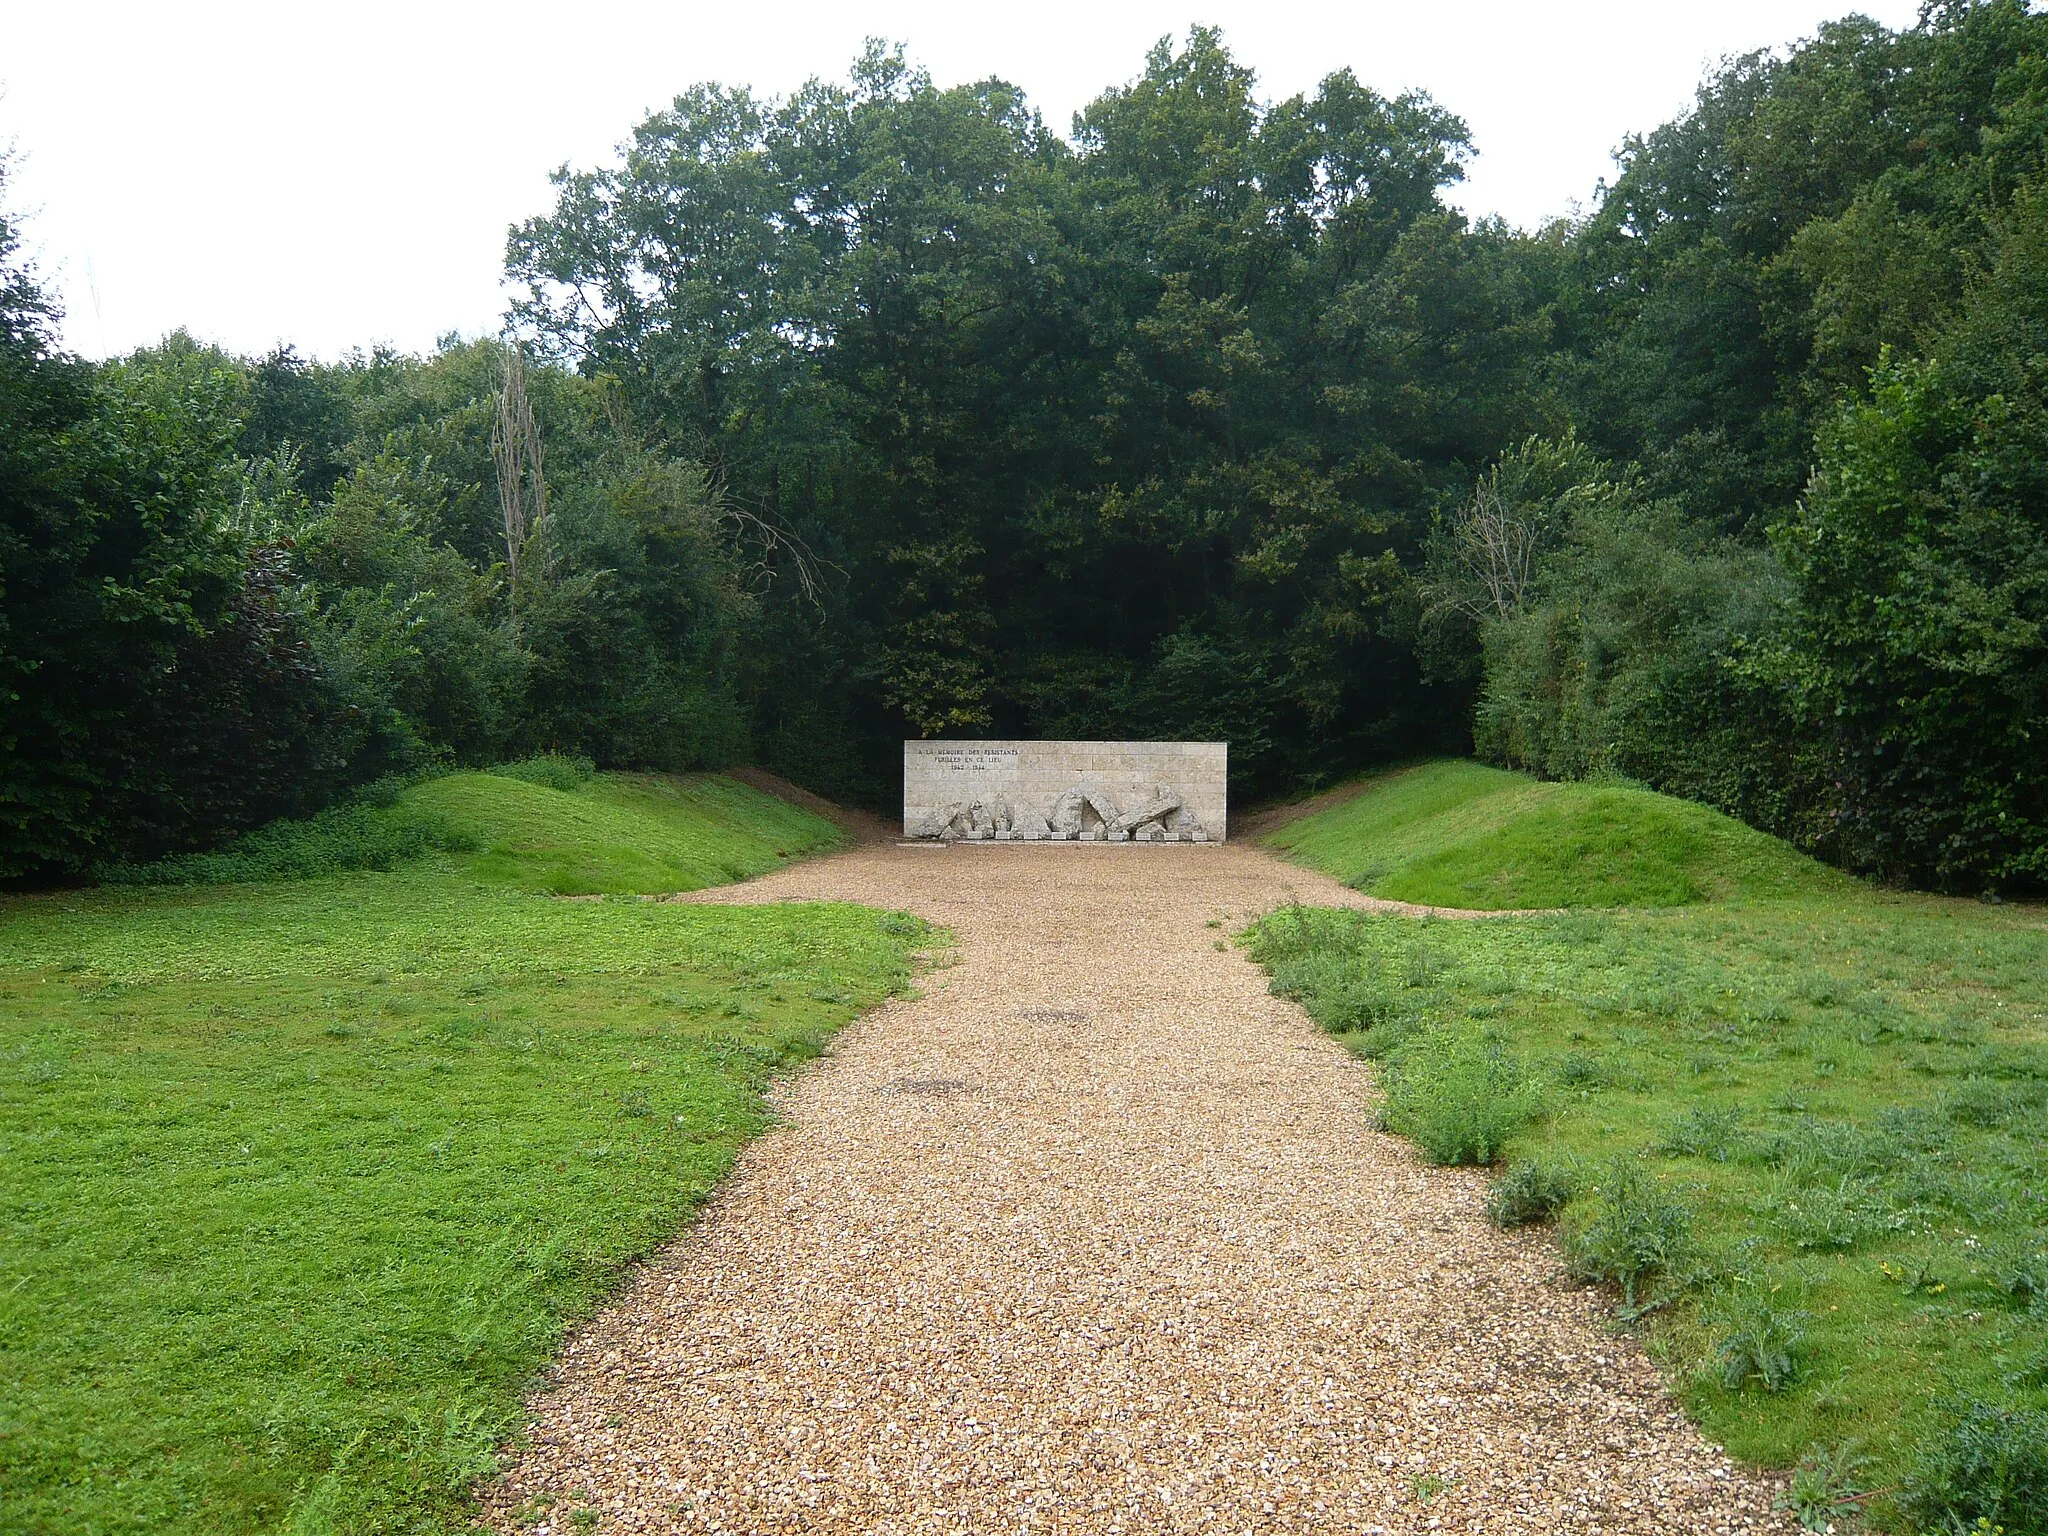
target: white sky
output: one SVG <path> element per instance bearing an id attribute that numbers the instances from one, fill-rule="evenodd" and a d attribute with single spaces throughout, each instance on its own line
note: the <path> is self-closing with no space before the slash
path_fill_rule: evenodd
<path id="1" fill-rule="evenodd" d="M 67 345 L 98 357 L 152 341 L 176 325 L 240 351 L 259 352 L 282 340 L 323 358 L 376 341 L 422 351 L 442 333 L 495 330 L 506 228 L 549 206 L 548 170 L 600 161 L 648 111 L 703 78 L 783 94 L 814 74 L 840 79 L 868 34 L 900 40 L 941 85 L 999 75 L 1022 85 L 1057 129 L 1104 87 L 1133 77 L 1151 43 L 1196 21 L 1217 26 L 1271 99 L 1288 96 L 1344 65 L 1384 93 L 1420 87 L 1470 123 L 1479 153 L 1458 202 L 1529 226 L 1587 200 L 1625 133 L 1650 128 L 1683 107 L 1704 71 L 1723 55 L 1789 42 L 1850 7 L 1805 0 L 1359 0 L 1318 5 L 1297 0 L 1040 0 L 1026 7 L 901 0 L 763 3 L 621 0 L 199 3 L 0 0 L 0 141 L 18 152 L 7 203 L 26 223 L 26 248 L 65 304 Z M 1866 0 L 1858 9 L 1894 27 L 1912 22 L 1918 0 Z"/>

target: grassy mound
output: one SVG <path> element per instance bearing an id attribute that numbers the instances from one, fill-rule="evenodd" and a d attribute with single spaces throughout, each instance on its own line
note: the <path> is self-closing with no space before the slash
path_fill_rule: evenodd
<path id="1" fill-rule="evenodd" d="M 357 799 L 303 820 L 278 822 L 252 831 L 220 850 L 102 872 L 107 884 L 204 886 L 391 869 L 436 853 L 450 855 L 466 873 L 487 883 L 555 894 L 629 894 L 686 891 L 747 878 L 794 858 L 836 848 L 844 835 L 827 819 L 724 776 L 593 775 L 587 763 L 553 757 L 407 784 L 374 785 Z"/>
<path id="2" fill-rule="evenodd" d="M 921 923 L 848 905 L 725 907 L 555 900 L 546 891 L 665 889 L 751 873 L 837 839 L 831 824 L 731 782 L 549 774 L 457 775 L 246 838 L 231 851 L 236 884 L 122 887 L 0 899 L 0 1479 L 0 1528 L 30 1532 L 419 1532 L 468 1528 L 468 1488 L 518 1422 L 520 1396 L 569 1323 L 615 1286 L 625 1264 L 675 1232 L 770 1116 L 761 1093 L 775 1070 L 813 1055 L 833 1029 L 906 982 Z M 365 850 L 395 853 L 388 871 L 348 867 Z M 315 874 L 265 883 L 248 877 L 281 866 Z M 397 843 L 391 826 L 432 828 L 432 838 Z"/>
<path id="3" fill-rule="evenodd" d="M 692 890 L 757 875 L 793 858 L 832 849 L 843 839 L 838 827 L 821 817 L 729 778 L 607 774 L 569 790 L 494 774 L 462 774 L 432 781 L 408 793 L 397 809 L 439 817 L 477 849 L 459 859 L 471 874 L 490 883 L 557 894 L 644 893 Z"/>
<path id="4" fill-rule="evenodd" d="M 1770 837 L 1705 807 L 1641 789 L 1614 785 L 1545 783 L 1467 761 L 1444 761 L 1402 770 L 1370 784 L 1353 798 L 1285 825 L 1267 839 L 1300 860 L 1376 896 L 1422 904 L 1482 910 L 1687 905 L 1705 901 L 1796 897 L 1846 885 L 1845 879 Z"/>

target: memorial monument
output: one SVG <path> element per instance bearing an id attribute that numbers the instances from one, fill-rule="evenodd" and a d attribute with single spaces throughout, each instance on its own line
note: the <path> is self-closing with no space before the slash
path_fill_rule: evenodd
<path id="1" fill-rule="evenodd" d="M 904 746 L 904 834 L 913 840 L 1222 842 L 1227 830 L 1228 743 L 1039 741 L 905 741 Z"/>

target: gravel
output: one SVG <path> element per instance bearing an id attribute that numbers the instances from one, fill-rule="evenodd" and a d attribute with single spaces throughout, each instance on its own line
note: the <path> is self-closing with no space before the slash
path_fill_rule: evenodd
<path id="1" fill-rule="evenodd" d="M 775 1532 L 1209 1531 L 1738 1532 L 1795 1529 L 1770 1507 L 1778 1484 L 1737 1468 L 1684 1420 L 1635 1342 L 1610 1330 L 1601 1296 L 1565 1285 L 1544 1235 L 1497 1233 L 1483 1221 L 1483 1176 L 1425 1166 L 1405 1143 L 1372 1130 L 1372 1077 L 1218 938 L 1281 902 L 1369 905 L 1355 893 L 1248 846 L 998 845 L 934 849 L 875 844 L 690 900 L 850 900 L 918 912 L 951 929 L 958 946 L 913 999 L 887 1004 L 845 1030 L 826 1058 L 778 1090 L 786 1123 L 753 1143 L 708 1211 L 567 1346 L 485 1503 L 499 1530 Z"/>

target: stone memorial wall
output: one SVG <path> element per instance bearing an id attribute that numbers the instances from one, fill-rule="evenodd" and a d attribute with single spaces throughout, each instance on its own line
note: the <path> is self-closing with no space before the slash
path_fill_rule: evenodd
<path id="1" fill-rule="evenodd" d="M 904 745 L 904 833 L 912 839 L 1222 842 L 1227 830 L 1228 743 L 1037 741 L 906 741 Z"/>

